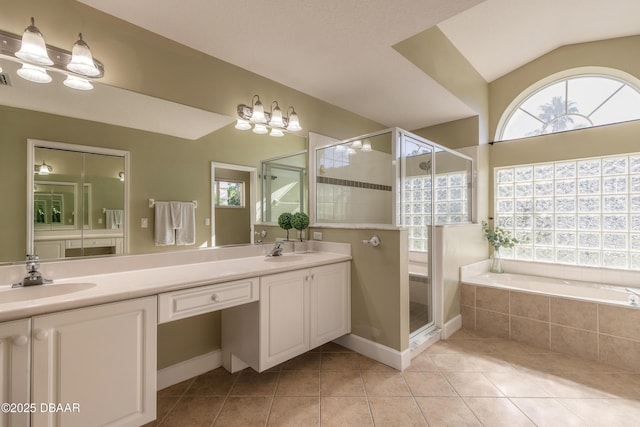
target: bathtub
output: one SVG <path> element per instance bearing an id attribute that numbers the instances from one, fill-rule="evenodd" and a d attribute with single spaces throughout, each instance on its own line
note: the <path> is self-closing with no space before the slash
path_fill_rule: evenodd
<path id="1" fill-rule="evenodd" d="M 501 273 L 485 273 L 478 275 L 464 278 L 464 283 L 498 288 L 518 290 L 538 294 L 617 305 L 640 307 L 635 301 L 639 298 L 624 287 L 588 282 L 519 274 Z M 640 293 L 640 289 L 637 288 L 633 290 Z"/>
<path id="2" fill-rule="evenodd" d="M 465 329 L 512 340 L 554 352 L 565 353 L 640 373 L 640 320 L 640 305 L 629 304 L 632 294 L 623 287 L 580 281 L 511 273 L 500 274 L 481 272 L 470 274 L 461 274 L 460 294 L 462 325 Z"/>

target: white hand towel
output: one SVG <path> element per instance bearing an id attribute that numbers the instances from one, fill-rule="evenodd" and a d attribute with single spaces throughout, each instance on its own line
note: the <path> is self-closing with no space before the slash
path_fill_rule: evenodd
<path id="1" fill-rule="evenodd" d="M 171 206 L 170 202 L 155 202 L 155 211 L 154 234 L 154 242 L 156 246 L 173 245 L 175 244 L 175 230 L 173 224 L 171 212 Z"/>
<path id="2" fill-rule="evenodd" d="M 123 228 L 124 211 L 120 209 L 105 209 L 106 225 L 106 229 L 119 229 Z"/>
<path id="3" fill-rule="evenodd" d="M 171 222 L 174 229 L 180 229 L 182 226 L 182 221 L 183 213 L 181 208 L 183 203 L 178 201 L 170 201 L 170 206 Z"/>
<path id="4" fill-rule="evenodd" d="M 190 202 L 182 202 L 181 205 L 182 221 L 181 228 L 177 229 L 175 233 L 176 235 L 176 245 L 191 245 L 195 244 L 196 238 L 195 208 L 194 203 Z"/>

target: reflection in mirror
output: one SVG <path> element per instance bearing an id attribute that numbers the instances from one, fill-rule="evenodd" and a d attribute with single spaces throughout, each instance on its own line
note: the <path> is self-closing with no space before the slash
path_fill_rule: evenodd
<path id="1" fill-rule="evenodd" d="M 263 196 L 262 211 L 262 221 L 266 223 L 276 223 L 280 214 L 285 213 L 308 212 L 308 206 L 307 151 L 262 161 L 262 192 Z"/>
<path id="2" fill-rule="evenodd" d="M 127 233 L 126 223 L 127 189 L 126 182 L 121 180 L 128 168 L 128 153 L 123 151 L 42 141 L 28 140 L 30 178 L 27 197 L 29 218 L 27 232 L 27 252 L 39 255 L 41 259 L 52 259 L 92 255 L 116 254 L 125 253 Z"/>

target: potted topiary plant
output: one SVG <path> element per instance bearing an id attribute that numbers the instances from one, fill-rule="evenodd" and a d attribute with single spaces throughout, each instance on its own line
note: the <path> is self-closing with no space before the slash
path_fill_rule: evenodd
<path id="1" fill-rule="evenodd" d="M 289 241 L 289 231 L 292 227 L 293 229 L 292 221 L 292 217 L 291 213 L 286 212 L 281 214 L 280 214 L 278 218 L 278 224 L 282 229 L 286 230 L 286 240 Z"/>
<path id="2" fill-rule="evenodd" d="M 298 212 L 292 215 L 291 222 L 291 226 L 299 231 L 300 242 L 303 240 L 303 236 L 302 231 L 308 227 L 310 222 L 308 215 L 303 212 Z"/>

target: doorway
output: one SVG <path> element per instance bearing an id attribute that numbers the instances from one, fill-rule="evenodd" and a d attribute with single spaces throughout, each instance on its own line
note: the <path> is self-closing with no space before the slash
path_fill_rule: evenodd
<path id="1" fill-rule="evenodd" d="M 248 244 L 254 243 L 254 226 L 256 218 L 256 193 L 255 195 L 257 168 L 239 165 L 211 162 L 211 246 L 222 246 Z"/>

